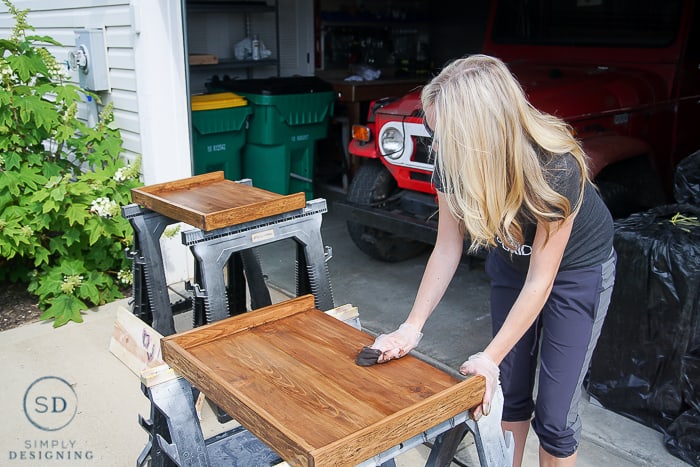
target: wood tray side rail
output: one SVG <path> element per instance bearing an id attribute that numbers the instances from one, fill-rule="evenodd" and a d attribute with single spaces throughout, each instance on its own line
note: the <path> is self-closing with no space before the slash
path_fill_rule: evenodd
<path id="1" fill-rule="evenodd" d="M 282 195 L 225 179 L 223 170 L 184 179 L 141 187 L 132 189 L 132 201 L 168 217 L 207 231 L 239 224 L 296 210 L 303 209 L 306 205 L 305 194 L 302 192 L 288 195 Z"/>
<path id="2" fill-rule="evenodd" d="M 236 320 L 224 320 L 211 323 L 174 335 L 167 336 L 163 340 L 169 344 L 190 351 L 199 345 L 210 344 L 219 339 L 226 338 L 235 333 L 240 332 L 299 313 L 314 309 L 315 304 L 313 295 L 309 294 L 281 302 L 275 305 L 257 309 L 254 313 L 244 313 L 236 316 Z"/>
<path id="3" fill-rule="evenodd" d="M 476 406 L 481 403 L 485 389 L 485 381 L 482 375 L 468 378 L 454 386 L 418 404 L 391 415 L 379 422 L 322 448 L 312 451 L 313 458 L 317 466 L 336 465 L 337 459 L 347 459 L 352 461 L 348 465 L 354 465 L 391 448 L 437 425 L 442 422 Z"/>
<path id="4" fill-rule="evenodd" d="M 252 433 L 276 451 L 290 464 L 296 466 L 355 465 L 480 404 L 484 391 L 484 382 L 482 376 L 459 380 L 412 356 L 371 367 L 359 367 L 353 362 L 361 347 L 372 342 L 372 337 L 314 308 L 313 296 L 307 295 L 165 338 L 161 341 L 164 360 Z"/>

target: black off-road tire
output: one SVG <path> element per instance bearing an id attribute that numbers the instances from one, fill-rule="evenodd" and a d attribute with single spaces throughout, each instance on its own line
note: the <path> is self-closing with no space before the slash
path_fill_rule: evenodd
<path id="1" fill-rule="evenodd" d="M 353 242 L 362 252 L 375 259 L 387 262 L 400 262 L 418 256 L 428 248 L 427 244 L 354 222 L 348 221 L 347 225 L 349 234 Z M 395 181 L 389 172 L 379 161 L 370 160 L 364 162 L 356 172 L 349 187 L 347 197 L 348 202 L 362 206 L 371 206 L 380 207 L 400 191 Z"/>

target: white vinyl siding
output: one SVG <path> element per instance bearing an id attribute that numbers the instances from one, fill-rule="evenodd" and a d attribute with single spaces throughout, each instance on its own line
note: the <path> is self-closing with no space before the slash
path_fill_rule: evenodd
<path id="1" fill-rule="evenodd" d="M 49 36 L 61 43 L 63 47 L 48 46 L 47 48 L 60 63 L 67 63 L 70 51 L 74 48 L 76 35 L 74 30 L 84 28 L 104 28 L 105 36 L 111 91 L 98 93 L 103 105 L 112 101 L 114 105 L 115 124 L 120 128 L 126 159 L 132 159 L 141 153 L 141 144 L 139 130 L 133 43 L 130 23 L 131 19 L 129 0 L 14 0 L 15 6 L 20 9 L 29 9 L 28 23 L 35 28 L 35 34 Z M 0 15 L 0 36 L 9 37 L 14 21 L 2 4 Z M 77 70 L 68 70 L 71 81 L 78 85 Z M 86 111 L 85 106 L 81 106 L 78 115 L 85 119 Z"/>
<path id="2" fill-rule="evenodd" d="M 191 162 L 184 52 L 182 36 L 182 20 L 179 0 L 14 0 L 15 7 L 22 10 L 29 9 L 27 22 L 36 29 L 33 34 L 49 36 L 61 43 L 62 47 L 46 46 L 60 63 L 68 63 L 70 52 L 75 48 L 76 29 L 99 28 L 104 30 L 110 91 L 97 92 L 102 103 L 98 111 L 109 102 L 113 102 L 115 123 L 121 132 L 125 158 L 131 160 L 141 155 L 143 179 L 146 185 L 191 176 Z M 10 37 L 14 21 L 4 5 L 0 4 L 0 37 Z M 79 106 L 79 117 L 87 120 L 87 104 Z M 70 81 L 79 84 L 77 70 L 69 70 Z"/>

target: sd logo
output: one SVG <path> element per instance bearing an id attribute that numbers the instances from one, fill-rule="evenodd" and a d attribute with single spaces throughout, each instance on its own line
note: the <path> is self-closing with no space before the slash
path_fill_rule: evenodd
<path id="1" fill-rule="evenodd" d="M 74 417 L 77 411 L 77 396 L 72 386 L 62 378 L 51 376 L 45 376 L 34 381 L 25 392 L 23 405 L 26 418 L 36 427 L 45 431 L 57 431 L 68 425 Z"/>

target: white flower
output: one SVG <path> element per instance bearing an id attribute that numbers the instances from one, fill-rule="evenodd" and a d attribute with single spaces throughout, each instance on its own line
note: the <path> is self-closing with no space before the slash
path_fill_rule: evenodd
<path id="1" fill-rule="evenodd" d="M 120 270 L 117 274 L 118 279 L 122 284 L 129 285 L 133 283 L 133 272 L 130 270 Z"/>
<path id="2" fill-rule="evenodd" d="M 91 206 L 90 212 L 98 215 L 101 217 L 108 218 L 113 217 L 119 214 L 120 209 L 118 204 L 114 201 L 106 197 L 100 197 L 92 201 Z"/>
<path id="3" fill-rule="evenodd" d="M 122 182 L 128 179 L 128 176 L 126 167 L 120 167 L 115 173 L 114 177 L 115 181 L 120 182 Z"/>

